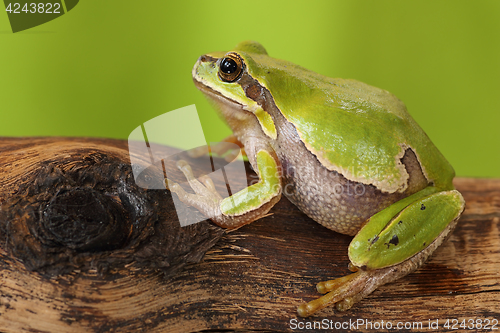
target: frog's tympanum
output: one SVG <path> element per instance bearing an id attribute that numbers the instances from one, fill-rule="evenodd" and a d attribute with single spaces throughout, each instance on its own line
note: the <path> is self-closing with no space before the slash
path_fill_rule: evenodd
<path id="1" fill-rule="evenodd" d="M 354 236 L 348 250 L 353 274 L 317 284 L 317 288 L 324 296 L 298 307 L 299 316 L 307 316 L 324 307 L 335 304 L 338 310 L 347 310 L 380 286 L 400 278 L 419 268 L 453 230 L 464 208 L 463 196 L 453 188 L 454 171 L 452 167 L 408 113 L 404 104 L 389 92 L 355 80 L 326 77 L 289 62 L 270 57 L 262 45 L 255 42 L 242 42 L 229 52 L 215 52 L 200 56 L 192 71 L 195 84 L 210 100 L 235 134 L 227 140 L 242 144 L 251 165 L 259 177 L 259 181 L 246 189 L 223 199 L 216 191 L 208 176 L 197 180 L 186 163 L 179 163 L 195 194 L 186 193 L 178 184 L 168 181 L 169 187 L 183 202 L 196 208 L 219 226 L 230 229 L 237 228 L 263 217 L 280 199 L 282 194 L 312 219 L 333 231 Z"/>

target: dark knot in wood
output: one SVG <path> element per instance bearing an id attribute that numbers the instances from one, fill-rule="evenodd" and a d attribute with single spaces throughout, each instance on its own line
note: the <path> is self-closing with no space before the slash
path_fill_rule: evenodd
<path id="1" fill-rule="evenodd" d="M 48 245 L 63 246 L 80 251 L 100 251 L 113 250 L 122 247 L 128 239 L 132 230 L 131 225 L 122 221 L 129 222 L 128 213 L 121 204 L 119 197 L 114 199 L 110 196 L 104 195 L 91 188 L 87 187 L 58 191 L 46 206 L 41 215 L 40 231 L 38 235 L 41 242 Z"/>
<path id="2" fill-rule="evenodd" d="M 96 270 L 102 274 L 108 271 L 117 271 L 125 267 L 159 269 L 170 276 L 187 263 L 199 261 L 203 255 L 223 234 L 223 230 L 206 221 L 185 227 L 180 226 L 170 193 L 166 190 L 156 190 L 146 189 L 136 184 L 130 163 L 129 153 L 125 142 L 109 140 L 87 142 L 83 139 L 34 139 L 28 144 L 9 139 L 7 147 L 2 153 L 0 168 L 2 188 L 0 192 L 0 245 L 13 257 L 21 261 L 28 270 L 51 276 L 69 273 L 75 270 L 83 271 Z M 155 173 L 163 171 L 150 168 L 148 172 L 152 179 L 161 179 Z"/>

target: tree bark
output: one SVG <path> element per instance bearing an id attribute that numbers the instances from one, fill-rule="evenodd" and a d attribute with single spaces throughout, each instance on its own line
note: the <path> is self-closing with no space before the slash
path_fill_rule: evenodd
<path id="1" fill-rule="evenodd" d="M 226 232 L 207 221 L 180 228 L 170 194 L 167 190 L 146 190 L 136 185 L 132 175 L 127 142 L 107 139 L 55 138 L 2 138 L 0 144 L 0 332 L 186 332 L 231 330 L 253 331 L 287 331 L 327 319 L 322 325 L 344 325 L 343 330 L 366 331 L 382 328 L 390 322 L 394 329 L 398 322 L 422 324 L 416 331 L 426 330 L 437 321 L 441 332 L 448 321 L 449 329 L 465 320 L 465 326 L 488 320 L 490 328 L 500 328 L 500 231 L 500 179 L 457 178 L 454 183 L 466 200 L 466 209 L 454 233 L 418 271 L 392 284 L 384 286 L 345 313 L 328 308 L 307 319 L 297 318 L 296 306 L 319 296 L 315 289 L 315 283 L 349 274 L 347 250 L 351 237 L 335 233 L 315 223 L 284 198 L 271 211 L 272 215 L 234 231 Z M 360 326 L 345 326 L 356 321 Z"/>

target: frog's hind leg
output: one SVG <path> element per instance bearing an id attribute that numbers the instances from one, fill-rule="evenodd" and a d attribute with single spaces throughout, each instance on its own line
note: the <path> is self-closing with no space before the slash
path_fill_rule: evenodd
<path id="1" fill-rule="evenodd" d="M 397 265 L 381 269 L 371 270 L 361 270 L 346 276 L 332 280 L 318 283 L 317 288 L 319 293 L 327 293 L 324 296 L 299 306 L 298 311 L 299 316 L 304 317 L 310 316 L 317 311 L 334 304 L 338 311 L 345 311 L 350 309 L 353 305 L 369 295 L 379 287 L 390 282 L 394 281 L 407 275 L 418 269 L 445 239 L 453 229 L 458 221 L 459 216 L 450 223 L 449 228 L 443 238 L 438 238 L 424 250 L 411 258 Z"/>
<path id="2" fill-rule="evenodd" d="M 317 287 L 319 292 L 328 294 L 298 307 L 299 316 L 308 316 L 325 307 L 335 304 L 338 310 L 347 310 L 360 300 L 367 296 L 380 286 L 398 279 L 418 269 L 425 261 L 447 237 L 455 227 L 464 207 L 464 202 L 460 193 L 454 190 L 440 192 L 434 188 L 427 188 L 408 197 L 378 213 L 370 219 L 352 241 L 348 251 L 351 262 L 360 269 L 353 274 L 333 280 L 319 283 Z"/>

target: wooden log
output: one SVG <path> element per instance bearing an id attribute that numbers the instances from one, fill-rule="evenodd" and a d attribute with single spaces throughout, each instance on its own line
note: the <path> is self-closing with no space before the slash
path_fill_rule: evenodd
<path id="1" fill-rule="evenodd" d="M 344 330 L 368 331 L 402 323 L 416 326 L 415 331 L 427 330 L 437 320 L 442 332 L 446 323 L 459 329 L 462 319 L 470 328 L 471 320 L 489 320 L 490 329 L 500 320 L 500 179 L 458 178 L 454 183 L 467 202 L 466 210 L 451 238 L 435 252 L 426 265 L 414 273 L 390 285 L 383 286 L 348 312 L 338 312 L 328 307 L 307 320 L 296 317 L 296 306 L 319 296 L 315 290 L 315 283 L 348 274 L 347 247 L 351 238 L 331 231 L 312 221 L 284 198 L 271 211 L 271 215 L 232 232 L 226 232 L 206 221 L 181 228 L 178 223 L 170 195 L 167 191 L 141 189 L 133 180 L 126 141 L 104 139 L 32 138 L 3 138 L 0 144 L 0 332 L 186 332 L 231 330 L 256 331 L 285 331 L 316 324 L 344 326 Z"/>

